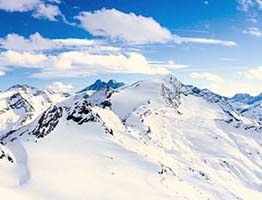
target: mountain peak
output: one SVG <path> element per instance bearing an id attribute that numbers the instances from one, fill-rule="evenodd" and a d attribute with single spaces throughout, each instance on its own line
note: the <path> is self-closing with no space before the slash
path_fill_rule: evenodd
<path id="1" fill-rule="evenodd" d="M 6 90 L 9 91 L 16 90 L 23 89 L 21 90 L 33 89 L 37 89 L 34 87 L 30 86 L 26 84 L 17 84 L 15 85 L 14 85 Z"/>
<path id="2" fill-rule="evenodd" d="M 102 79 L 97 79 L 94 83 L 79 91 L 78 93 L 85 92 L 85 91 L 94 90 L 96 91 L 108 86 L 109 87 L 113 89 L 116 89 L 123 86 L 125 84 L 121 82 L 118 82 L 112 79 L 107 82 L 100 80 Z"/>

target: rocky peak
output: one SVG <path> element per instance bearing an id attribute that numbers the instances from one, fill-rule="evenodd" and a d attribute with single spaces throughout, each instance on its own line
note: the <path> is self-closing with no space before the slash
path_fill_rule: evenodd
<path id="1" fill-rule="evenodd" d="M 94 90 L 97 91 L 102 89 L 108 86 L 109 87 L 113 89 L 116 89 L 123 86 L 124 84 L 125 83 L 114 81 L 116 80 L 110 80 L 107 82 L 105 82 L 100 79 L 99 79 L 95 81 L 96 82 L 92 84 L 78 92 L 78 93 L 85 92 L 90 90 Z"/>

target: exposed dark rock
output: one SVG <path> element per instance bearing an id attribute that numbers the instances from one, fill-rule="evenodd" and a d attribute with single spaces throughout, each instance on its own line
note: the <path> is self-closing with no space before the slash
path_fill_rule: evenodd
<path id="1" fill-rule="evenodd" d="M 36 127 L 32 132 L 33 136 L 34 135 L 38 138 L 42 138 L 49 134 L 57 125 L 58 124 L 59 120 L 62 116 L 63 110 L 61 107 L 54 106 L 45 111 L 44 113 L 39 120 Z"/>

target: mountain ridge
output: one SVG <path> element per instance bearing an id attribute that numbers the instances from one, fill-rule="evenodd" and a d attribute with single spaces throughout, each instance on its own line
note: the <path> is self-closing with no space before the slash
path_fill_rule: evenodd
<path id="1" fill-rule="evenodd" d="M 193 86 L 186 86 L 171 75 L 160 79 L 140 81 L 134 84 L 114 90 L 107 88 L 103 88 L 84 98 L 82 94 L 78 94 L 50 107 L 29 124 L 0 137 L 0 185 L 4 188 L 22 187 L 26 186 L 30 194 L 26 194 L 19 199 L 36 199 L 40 197 L 34 192 L 37 187 L 43 194 L 42 199 L 63 199 L 64 196 L 75 199 L 82 199 L 88 197 L 92 199 L 101 199 L 105 195 L 111 199 L 180 199 L 204 200 L 213 199 L 252 199 L 261 197 L 261 184 L 259 168 L 261 170 L 261 126 L 247 119 L 231 107 L 226 100 L 207 90 L 201 90 Z M 51 185 L 52 192 L 46 192 Z M 104 101 L 111 103 L 105 106 Z"/>

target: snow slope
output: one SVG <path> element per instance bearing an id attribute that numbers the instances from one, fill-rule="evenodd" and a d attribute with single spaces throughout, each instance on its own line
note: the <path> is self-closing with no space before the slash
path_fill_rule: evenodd
<path id="1" fill-rule="evenodd" d="M 10 132 L 0 138 L 0 195 L 6 199 L 40 199 L 53 200 L 90 199 L 94 200 L 111 199 L 144 199 L 157 200 L 163 199 L 218 200 L 225 199 L 236 200 L 262 199 L 262 176 L 261 127 L 240 115 L 223 99 L 218 99 L 210 92 L 197 90 L 197 88 L 183 85 L 171 76 L 162 79 L 141 81 L 132 85 L 123 87 L 117 90 L 106 88 L 84 98 L 81 93 L 49 108 L 31 123 L 16 131 Z"/>

